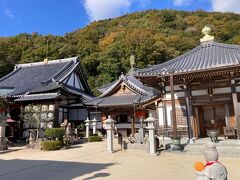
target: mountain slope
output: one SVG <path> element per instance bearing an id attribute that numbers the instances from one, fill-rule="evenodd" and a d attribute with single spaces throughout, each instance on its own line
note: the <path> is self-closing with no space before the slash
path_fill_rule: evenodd
<path id="1" fill-rule="evenodd" d="M 150 10 L 126 15 L 118 18 L 105 20 L 94 22 L 82 29 L 69 33 L 64 36 L 53 36 L 51 35 L 43 36 L 36 33 L 31 34 L 21 34 L 17 36 L 5 38 L 0 38 L 0 77 L 8 73 L 12 70 L 15 63 L 42 61 L 46 56 L 50 59 L 63 58 L 79 55 L 85 69 L 90 87 L 94 89 L 98 86 L 114 80 L 123 72 L 127 72 L 130 68 L 129 63 L 129 58 L 132 53 L 136 58 L 136 67 L 141 68 L 154 64 L 164 62 L 177 56 L 193 48 L 199 44 L 199 39 L 202 37 L 201 30 L 205 25 L 209 25 L 212 29 L 212 33 L 215 37 L 216 41 L 233 44 L 240 44 L 240 15 L 231 13 L 213 13 L 201 11 L 191 12 L 168 10 Z"/>

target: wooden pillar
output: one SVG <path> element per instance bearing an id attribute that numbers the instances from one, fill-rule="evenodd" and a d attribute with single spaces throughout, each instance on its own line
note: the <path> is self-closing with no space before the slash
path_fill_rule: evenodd
<path id="1" fill-rule="evenodd" d="M 225 104 L 225 122 L 227 127 L 230 127 L 231 126 L 229 120 L 230 117 L 229 106 L 228 104 Z"/>
<path id="2" fill-rule="evenodd" d="M 236 124 L 237 132 L 238 139 L 240 139 L 240 124 L 239 115 L 238 100 L 236 89 L 235 81 L 233 78 L 231 81 L 231 85 L 232 97 L 233 105 L 235 120 Z"/>
<path id="3" fill-rule="evenodd" d="M 133 107 L 133 113 L 131 125 L 131 133 L 133 138 L 135 134 L 135 122 L 136 114 L 135 107 L 136 109 L 135 105 L 136 105 L 134 102 Z"/>
<path id="4" fill-rule="evenodd" d="M 59 127 L 60 126 L 59 121 L 59 102 L 57 101 L 55 102 L 54 113 L 54 120 L 55 118 L 53 126 L 55 127 Z"/>
<path id="5" fill-rule="evenodd" d="M 176 114 L 175 104 L 174 89 L 173 74 L 171 74 L 170 77 L 170 84 L 171 96 L 172 112 L 173 128 L 173 137 L 176 138 L 177 136 L 177 129 Z"/>
<path id="6" fill-rule="evenodd" d="M 164 99 L 163 104 L 163 109 L 164 113 L 163 111 L 164 124 L 164 128 L 168 128 L 168 124 L 167 115 L 167 103 Z"/>
<path id="7" fill-rule="evenodd" d="M 191 119 L 193 118 L 191 118 L 193 113 L 192 112 L 192 103 L 191 105 L 190 100 L 189 98 L 191 94 L 190 95 L 190 91 L 189 86 L 184 85 L 186 86 L 184 86 L 185 91 L 186 103 L 187 112 L 187 116 L 188 132 L 189 142 L 192 143 L 193 141 L 192 142 L 193 136 L 192 124 Z"/>
<path id="8" fill-rule="evenodd" d="M 198 107 L 194 107 L 194 115 L 195 113 L 194 122 L 194 126 L 193 133 L 196 138 L 198 138 L 200 136 L 200 132 L 199 117 L 199 112 L 197 111 L 199 111 Z"/>

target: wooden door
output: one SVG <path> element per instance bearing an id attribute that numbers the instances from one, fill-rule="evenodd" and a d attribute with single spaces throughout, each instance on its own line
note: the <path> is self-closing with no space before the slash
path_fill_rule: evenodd
<path id="1" fill-rule="evenodd" d="M 205 125 L 204 121 L 204 117 L 203 113 L 204 115 L 202 107 L 198 107 L 198 115 L 199 123 L 200 137 L 202 137 L 202 138 L 207 136 Z"/>
<path id="2" fill-rule="evenodd" d="M 206 130 L 208 130 L 215 129 L 215 125 L 214 114 L 214 107 L 212 106 L 204 106 L 203 108 L 202 106 L 203 112 L 203 114 L 204 122 Z"/>
<path id="3" fill-rule="evenodd" d="M 224 105 L 216 105 L 214 109 L 215 109 L 215 129 L 219 129 L 220 136 L 221 135 L 223 135 L 223 127 L 227 126 L 226 125 L 225 116 L 226 118 L 226 110 Z"/>
<path id="4" fill-rule="evenodd" d="M 200 135 L 202 137 L 206 137 L 207 135 L 207 130 L 219 129 L 220 135 L 223 135 L 223 127 L 226 126 L 225 118 L 226 114 L 225 106 L 223 105 L 217 105 L 213 106 L 209 105 L 210 106 L 202 106 L 197 109 L 199 109 L 198 113 L 199 117 Z"/>

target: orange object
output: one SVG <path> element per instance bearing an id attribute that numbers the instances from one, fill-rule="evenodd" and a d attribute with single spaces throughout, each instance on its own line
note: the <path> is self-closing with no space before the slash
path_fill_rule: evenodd
<path id="1" fill-rule="evenodd" d="M 199 161 L 195 163 L 194 167 L 196 171 L 202 171 L 205 167 L 204 163 L 203 163 Z"/>

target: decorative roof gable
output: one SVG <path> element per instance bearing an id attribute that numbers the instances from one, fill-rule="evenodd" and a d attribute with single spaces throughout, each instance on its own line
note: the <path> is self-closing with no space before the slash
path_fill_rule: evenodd
<path id="1" fill-rule="evenodd" d="M 145 103 L 150 101 L 156 98 L 158 98 L 160 93 L 153 88 L 145 85 L 134 77 L 135 76 L 129 75 L 121 75 L 118 80 L 103 86 L 99 89 L 106 91 L 103 94 L 89 101 L 85 102 L 87 105 L 94 106 L 102 107 L 119 106 L 131 106 L 134 104 Z"/>
<path id="2" fill-rule="evenodd" d="M 143 89 L 143 84 L 135 78 L 132 76 L 125 76 L 122 74 L 117 81 L 109 86 L 106 86 L 109 88 L 105 88 L 105 92 L 101 95 L 100 96 L 101 98 L 104 97 L 112 95 L 116 95 L 117 93 L 115 92 L 119 92 L 122 91 L 122 93 L 119 93 L 123 95 L 124 94 L 123 91 L 128 90 L 128 93 L 125 93 L 128 94 L 131 92 L 132 92 L 132 94 L 150 95 L 150 93 Z"/>

